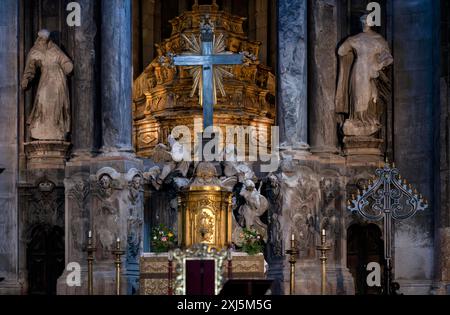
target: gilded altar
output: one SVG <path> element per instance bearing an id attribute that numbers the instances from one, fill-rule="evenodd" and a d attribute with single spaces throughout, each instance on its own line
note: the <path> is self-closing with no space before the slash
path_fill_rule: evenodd
<path id="1" fill-rule="evenodd" d="M 261 43 L 248 40 L 243 29 L 245 19 L 220 10 L 214 5 L 199 5 L 171 20 L 172 28 L 172 36 L 156 46 L 158 55 L 145 69 L 143 73 L 135 80 L 133 88 L 133 139 L 137 155 L 148 158 L 157 144 L 162 143 L 167 144 L 169 135 L 175 126 L 187 126 L 190 130 L 194 142 L 194 119 L 202 120 L 202 108 L 196 83 L 194 67 L 175 66 L 169 62 L 170 57 L 192 51 L 200 39 L 202 21 L 207 17 L 214 26 L 214 33 L 217 40 L 215 46 L 219 46 L 228 53 L 241 53 L 248 57 L 243 65 L 222 66 L 220 71 L 227 74 L 221 79 L 220 90 L 216 94 L 213 124 L 225 131 L 225 126 L 252 126 L 257 133 L 262 133 L 271 140 L 270 128 L 275 122 L 275 78 L 270 68 L 260 63 L 258 56 Z"/>
<path id="2" fill-rule="evenodd" d="M 196 244 L 206 244 L 211 247 L 219 248 L 224 248 L 231 244 L 232 236 L 232 193 L 221 186 L 217 176 L 215 167 L 212 163 L 203 162 L 198 165 L 195 177 L 192 183 L 179 194 L 178 221 L 178 233 L 179 245 L 182 247 L 189 247 Z"/>

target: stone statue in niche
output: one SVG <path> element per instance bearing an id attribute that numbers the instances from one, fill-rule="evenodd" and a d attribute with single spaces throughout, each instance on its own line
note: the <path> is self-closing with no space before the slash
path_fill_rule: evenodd
<path id="1" fill-rule="evenodd" d="M 360 19 L 363 25 L 363 32 L 349 38 L 339 47 L 338 52 L 340 65 L 338 82 L 335 101 L 336 105 L 336 113 L 343 114 L 346 119 L 342 125 L 344 136 L 349 137 L 371 137 L 375 136 L 381 128 L 380 117 L 382 106 L 379 106 L 380 100 L 386 99 L 390 89 L 390 81 L 382 70 L 393 63 L 393 59 L 387 42 L 381 35 L 374 31 L 368 23 L 367 14 Z"/>
<path id="2" fill-rule="evenodd" d="M 342 214 L 340 191 L 341 183 L 338 177 L 332 176 L 326 176 L 321 179 L 320 185 L 322 197 L 320 208 L 321 219 L 320 224 L 320 230 L 325 229 L 327 232 L 327 237 L 332 248 L 330 255 L 330 259 L 339 257 L 340 245 L 340 240 L 342 232 L 341 223 L 343 219 Z"/>
<path id="3" fill-rule="evenodd" d="M 54 43 L 50 39 L 50 32 L 44 29 L 38 33 L 38 37 L 34 45 L 31 49 L 28 55 L 21 85 L 22 89 L 26 90 L 36 74 L 37 69 L 40 69 L 41 74 L 33 108 L 28 121 L 29 126 L 32 139 L 37 140 L 51 140 L 64 141 L 68 132 L 70 131 L 70 122 L 71 118 L 70 109 L 69 92 L 66 77 L 73 71 L 73 65 L 71 61 L 63 51 Z"/>
<path id="4" fill-rule="evenodd" d="M 94 221 L 92 226 L 92 230 L 95 231 L 94 239 L 97 246 L 96 258 L 102 260 L 110 258 L 110 251 L 114 245 L 118 235 L 119 235 L 120 209 L 121 203 L 119 197 L 121 184 L 120 181 L 120 173 L 109 167 L 104 167 L 98 171 L 96 175 L 91 175 L 91 184 L 93 197 L 93 209 Z"/>
<path id="5" fill-rule="evenodd" d="M 245 200 L 245 204 L 240 207 L 239 212 L 245 221 L 245 227 L 249 229 L 253 229 L 257 231 L 262 237 L 265 242 L 267 242 L 267 225 L 262 222 L 260 218 L 264 213 L 268 210 L 269 204 L 267 200 L 261 193 L 261 184 L 258 190 L 256 188 L 254 182 L 250 180 L 246 180 L 241 190 L 240 194 Z"/>

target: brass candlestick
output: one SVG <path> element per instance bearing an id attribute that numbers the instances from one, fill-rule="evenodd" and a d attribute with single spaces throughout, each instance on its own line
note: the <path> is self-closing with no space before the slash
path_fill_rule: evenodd
<path id="1" fill-rule="evenodd" d="M 111 252 L 115 255 L 115 260 L 116 280 L 116 295 L 120 295 L 121 293 L 121 283 L 120 279 L 121 271 L 121 256 L 124 255 L 125 251 L 121 250 L 120 247 L 121 247 L 120 242 L 120 238 L 117 238 L 116 245 L 116 249 Z"/>
<path id="2" fill-rule="evenodd" d="M 173 279 L 173 252 L 172 250 L 168 252 L 168 296 L 173 295 L 173 287 L 172 283 Z"/>
<path id="3" fill-rule="evenodd" d="M 291 249 L 286 251 L 287 254 L 290 255 L 289 264 L 290 262 L 290 295 L 296 294 L 295 293 L 295 265 L 297 261 L 296 260 L 296 256 L 298 253 L 298 251 L 295 244 L 295 238 L 294 234 L 292 234 L 291 241 Z"/>
<path id="4" fill-rule="evenodd" d="M 88 295 L 93 295 L 93 269 L 94 253 L 96 249 L 93 244 L 92 231 L 89 231 L 88 236 L 88 243 L 85 249 L 87 253 L 88 271 Z"/>
<path id="5" fill-rule="evenodd" d="M 321 281 L 322 279 L 321 286 L 321 293 L 322 295 L 326 295 L 327 278 L 326 275 L 326 263 L 327 259 L 326 252 L 332 248 L 330 246 L 326 244 L 326 233 L 325 229 L 323 229 L 321 235 L 321 244 L 316 246 L 317 250 L 321 251 L 321 255 L 319 258 L 321 262 Z"/>

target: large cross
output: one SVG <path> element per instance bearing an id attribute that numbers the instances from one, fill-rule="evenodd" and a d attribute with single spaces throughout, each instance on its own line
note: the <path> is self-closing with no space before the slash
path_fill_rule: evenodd
<path id="1" fill-rule="evenodd" d="M 243 56 L 239 54 L 214 54 L 213 49 L 213 33 L 212 29 L 202 29 L 201 44 L 201 55 L 183 55 L 174 57 L 174 65 L 183 66 L 202 66 L 202 97 L 203 117 L 203 125 L 204 129 L 213 125 L 214 89 L 215 91 L 213 67 L 216 65 L 234 65 L 243 63 Z"/>

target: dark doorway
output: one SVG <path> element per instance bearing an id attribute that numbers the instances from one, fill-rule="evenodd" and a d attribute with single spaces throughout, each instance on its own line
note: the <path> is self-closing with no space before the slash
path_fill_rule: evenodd
<path id="1" fill-rule="evenodd" d="M 366 270 L 368 263 L 373 262 L 379 263 L 382 269 L 381 272 L 381 281 L 383 284 L 383 243 L 381 230 L 378 226 L 373 224 L 363 225 L 356 224 L 349 227 L 347 234 L 347 265 L 355 281 L 355 292 L 357 295 L 376 294 L 381 294 L 381 288 L 373 287 L 368 287 L 366 279 L 369 272 Z"/>
<path id="2" fill-rule="evenodd" d="M 53 227 L 45 225 L 39 225 L 32 228 L 28 237 L 27 256 L 27 264 L 29 291 L 29 295 L 56 295 L 57 283 L 58 279 L 64 271 L 64 230 L 60 227 L 55 226 Z"/>

